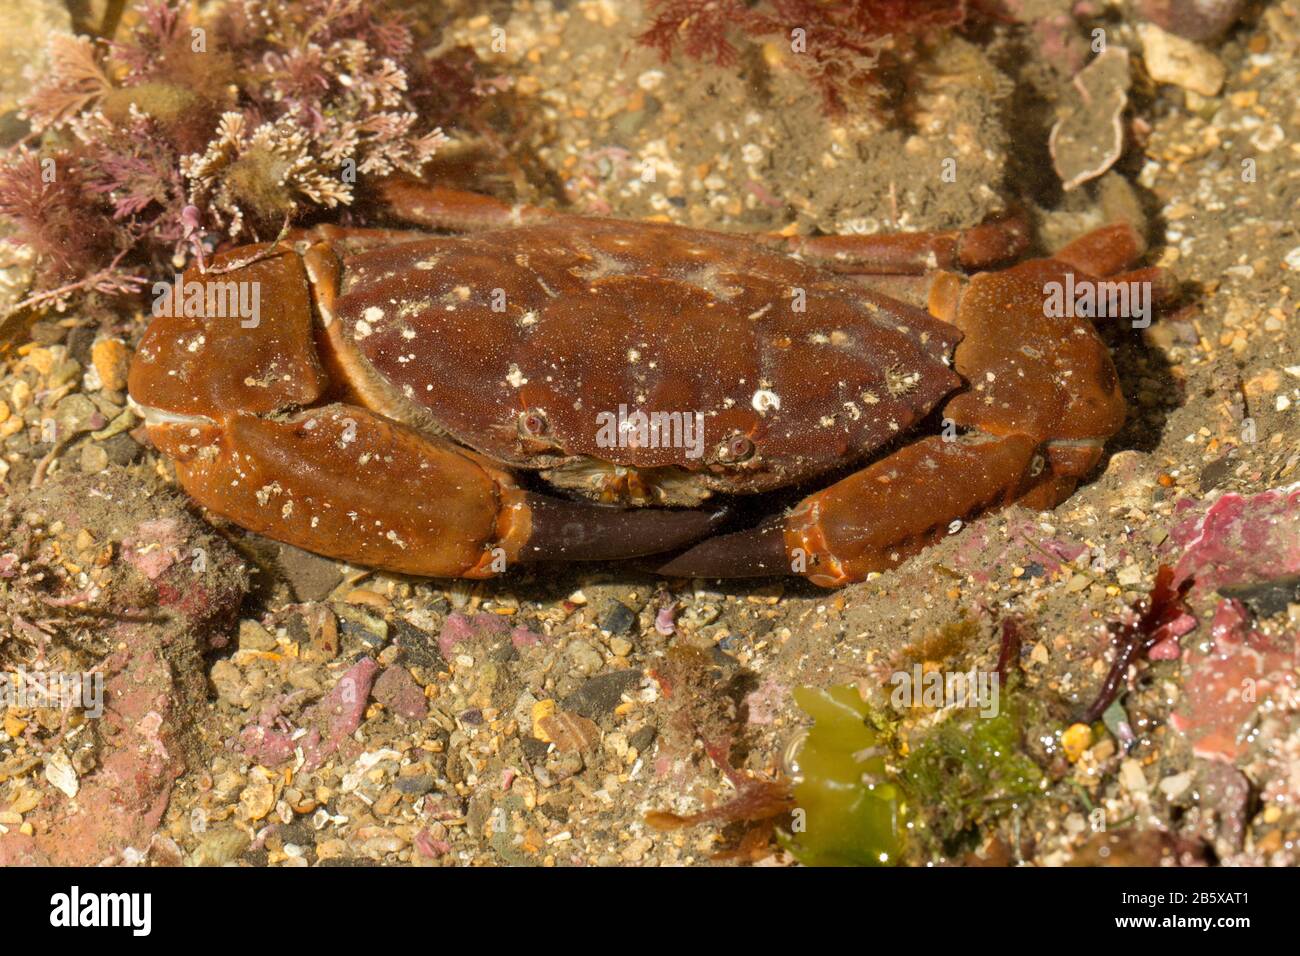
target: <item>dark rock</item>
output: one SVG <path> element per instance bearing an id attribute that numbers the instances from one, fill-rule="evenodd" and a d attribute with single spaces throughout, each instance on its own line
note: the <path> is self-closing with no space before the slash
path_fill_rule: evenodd
<path id="1" fill-rule="evenodd" d="M 277 833 L 283 843 L 290 843 L 307 848 L 313 847 L 316 841 L 315 831 L 305 820 L 296 820 L 289 824 L 282 825 L 278 828 Z"/>
<path id="2" fill-rule="evenodd" d="M 1205 466 L 1199 476 L 1199 486 L 1202 493 L 1206 493 L 1222 484 L 1230 476 L 1234 460 L 1231 455 L 1226 455 Z"/>
<path id="3" fill-rule="evenodd" d="M 611 713 L 620 704 L 623 693 L 636 686 L 641 681 L 642 671 L 633 669 L 602 673 L 586 680 L 571 694 L 564 699 L 562 705 L 563 710 L 576 713 L 584 717 L 598 721 L 604 716 Z"/>
<path id="4" fill-rule="evenodd" d="M 636 749 L 638 753 L 644 755 L 653 743 L 657 735 L 657 731 L 654 726 L 648 725 L 632 734 L 628 741 L 630 747 Z"/>
<path id="5" fill-rule="evenodd" d="M 637 614 L 619 600 L 611 602 L 600 625 L 601 630 L 612 635 L 621 635 L 630 631 L 637 622 Z"/>
<path id="6" fill-rule="evenodd" d="M 84 367 L 91 363 L 91 351 L 97 332 L 96 328 L 92 326 L 79 326 L 70 330 L 67 339 L 68 357 L 78 362 Z"/>
<path id="7" fill-rule="evenodd" d="M 1291 575 L 1267 581 L 1228 585 L 1219 588 L 1218 593 L 1225 597 L 1236 599 L 1246 604 L 1259 617 L 1268 617 L 1285 611 L 1290 603 L 1300 603 L 1300 575 Z"/>
<path id="8" fill-rule="evenodd" d="M 398 791 L 404 794 L 414 796 L 421 796 L 432 791 L 435 785 L 435 778 L 429 775 L 419 775 L 407 777 L 398 777 L 394 784 Z"/>
<path id="9" fill-rule="evenodd" d="M 102 447 L 112 464 L 124 467 L 134 463 L 141 455 L 143 449 L 128 433 L 122 433 L 107 439 L 102 443 Z"/>
<path id="10" fill-rule="evenodd" d="M 544 762 L 549 745 L 533 736 L 529 735 L 521 735 L 521 746 L 526 758 L 531 764 L 538 765 Z"/>
<path id="11" fill-rule="evenodd" d="M 415 666 L 427 671 L 437 671 L 445 668 L 446 662 L 438 647 L 436 636 L 417 627 L 403 619 L 399 618 L 390 625 L 399 651 L 398 662 L 407 666 Z"/>
<path id="12" fill-rule="evenodd" d="M 343 579 L 342 571 L 335 562 L 284 543 L 277 543 L 278 549 L 277 563 L 283 575 L 299 601 L 307 602 L 324 600 Z"/>
<path id="13" fill-rule="evenodd" d="M 363 610 L 359 607 L 345 604 L 335 604 L 334 608 L 339 622 L 340 633 L 345 638 L 344 651 L 348 654 L 372 652 L 382 648 L 388 641 L 388 626 L 386 621 Z M 349 641 L 356 642 L 350 646 Z"/>

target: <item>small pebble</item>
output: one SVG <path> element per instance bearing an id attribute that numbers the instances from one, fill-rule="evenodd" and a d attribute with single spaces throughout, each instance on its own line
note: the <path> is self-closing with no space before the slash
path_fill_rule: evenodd
<path id="1" fill-rule="evenodd" d="M 1148 72 L 1157 82 L 1173 84 L 1203 96 L 1211 97 L 1217 95 L 1222 88 L 1226 75 L 1225 67 L 1215 54 L 1193 42 L 1167 32 L 1154 24 L 1140 24 L 1138 28 L 1143 47 L 1144 58 Z"/>
<path id="2" fill-rule="evenodd" d="M 637 621 L 637 616 L 633 611 L 620 601 L 613 601 L 608 609 L 600 626 L 601 630 L 609 634 L 618 635 L 627 633 Z"/>
<path id="3" fill-rule="evenodd" d="M 126 387 L 130 356 L 126 346 L 120 339 L 114 338 L 99 339 L 93 344 L 91 352 L 92 362 L 98 374 L 102 388 L 107 391 L 118 392 L 124 391 Z"/>
<path id="4" fill-rule="evenodd" d="M 79 463 L 81 471 L 87 474 L 98 474 L 107 468 L 109 463 L 109 456 L 103 446 L 97 443 L 90 443 L 82 446 Z"/>

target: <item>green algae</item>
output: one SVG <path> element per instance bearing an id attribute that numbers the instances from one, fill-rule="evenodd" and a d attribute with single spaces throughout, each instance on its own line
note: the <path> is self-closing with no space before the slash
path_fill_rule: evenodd
<path id="1" fill-rule="evenodd" d="M 1026 707 L 1015 695 L 1007 694 L 997 715 L 982 718 L 977 710 L 961 711 L 928 733 L 900 764 L 900 784 L 918 805 L 926 808 L 927 829 L 945 851 L 952 852 L 976 829 L 988 824 L 1007 811 L 1021 805 L 1041 792 L 1043 771 L 1024 750 L 1021 739 Z"/>
<path id="2" fill-rule="evenodd" d="M 976 842 L 980 829 L 995 823 L 1005 813 L 1021 808 L 1042 792 L 1044 772 L 1023 747 L 1024 730 L 1034 704 L 1026 695 L 1006 692 L 996 715 L 982 716 L 978 709 L 954 709 L 947 719 L 918 733 L 903 733 L 903 716 L 879 709 L 862 700 L 855 685 L 840 685 L 824 689 L 805 687 L 794 690 L 795 703 L 814 720 L 798 752 L 792 832 L 782 837 L 787 848 L 805 865 L 892 865 L 904 858 L 922 859 L 933 853 L 953 854 Z"/>
<path id="3" fill-rule="evenodd" d="M 793 786 L 797 807 L 793 819 L 793 832 L 784 839 L 788 848 L 804 864 L 824 866 L 886 865 L 897 861 L 900 850 L 900 831 L 904 808 L 900 790 L 891 780 L 884 758 L 890 749 L 882 744 L 885 736 L 870 721 L 869 709 L 852 684 L 823 689 L 803 687 L 794 691 L 795 701 L 814 720 L 797 758 L 801 780 Z"/>

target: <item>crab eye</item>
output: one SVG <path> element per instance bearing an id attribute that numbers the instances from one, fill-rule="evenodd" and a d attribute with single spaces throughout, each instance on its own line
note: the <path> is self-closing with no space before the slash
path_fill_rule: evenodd
<path id="1" fill-rule="evenodd" d="M 549 424 L 545 412 L 540 409 L 533 408 L 521 413 L 518 423 L 520 433 L 526 437 L 540 437 L 548 432 Z"/>
<path id="2" fill-rule="evenodd" d="M 754 452 L 754 445 L 748 437 L 737 432 L 723 442 L 719 450 L 719 456 L 723 461 L 731 463 L 743 462 L 752 456 Z"/>

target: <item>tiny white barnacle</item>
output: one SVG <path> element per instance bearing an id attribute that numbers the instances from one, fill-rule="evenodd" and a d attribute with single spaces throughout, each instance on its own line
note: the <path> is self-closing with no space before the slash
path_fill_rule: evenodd
<path id="1" fill-rule="evenodd" d="M 780 410 L 781 400 L 779 395 L 769 389 L 758 389 L 752 394 L 751 405 L 760 415 L 764 415 L 770 410 Z"/>
<path id="2" fill-rule="evenodd" d="M 272 494 L 280 494 L 282 490 L 278 483 L 274 481 L 269 484 L 263 486 L 256 491 L 255 495 L 260 505 L 265 506 Z"/>
<path id="3" fill-rule="evenodd" d="M 505 380 L 513 387 L 518 388 L 527 383 L 528 379 L 523 374 L 517 364 L 511 363 Z"/>

